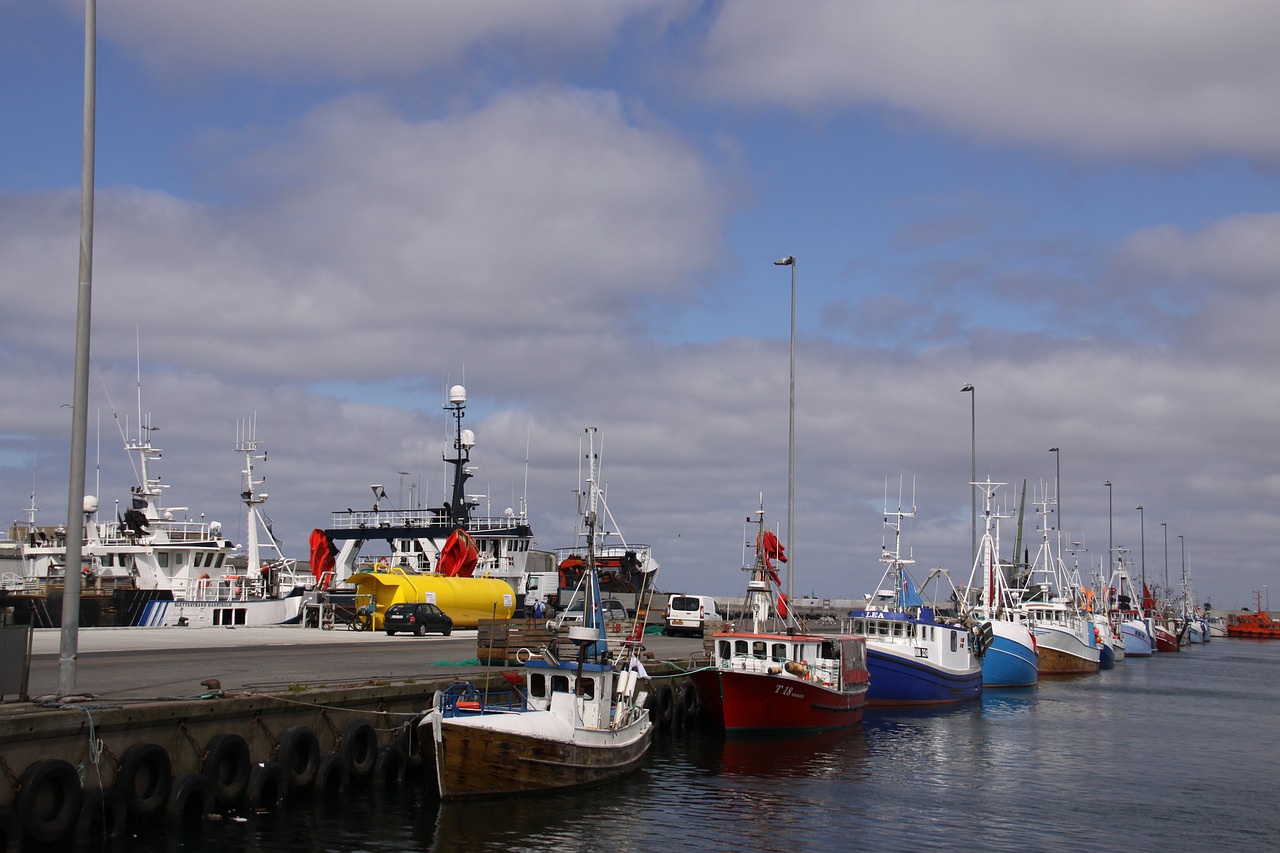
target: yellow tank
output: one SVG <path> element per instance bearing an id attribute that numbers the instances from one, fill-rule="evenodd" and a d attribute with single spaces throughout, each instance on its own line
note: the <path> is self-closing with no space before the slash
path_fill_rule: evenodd
<path id="1" fill-rule="evenodd" d="M 368 569 L 355 572 L 345 581 L 356 586 L 356 605 L 361 608 L 372 602 L 375 607 L 373 629 L 380 630 L 383 624 L 383 614 L 394 603 L 432 601 L 451 617 L 455 628 L 475 628 L 480 619 L 509 619 L 515 611 L 515 595 L 512 587 L 504 581 L 492 578 L 446 577 L 441 575 L 405 573 L 401 568 Z"/>

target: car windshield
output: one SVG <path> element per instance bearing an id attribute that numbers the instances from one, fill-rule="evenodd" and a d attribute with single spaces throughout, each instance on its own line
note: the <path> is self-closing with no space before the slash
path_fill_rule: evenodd
<path id="1" fill-rule="evenodd" d="M 693 597 L 677 597 L 672 599 L 670 607 L 674 610 L 691 611 L 698 610 L 700 605 L 698 599 Z"/>

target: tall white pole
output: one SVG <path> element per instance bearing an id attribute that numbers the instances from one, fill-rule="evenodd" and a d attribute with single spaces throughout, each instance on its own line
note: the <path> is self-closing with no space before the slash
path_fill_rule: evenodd
<path id="1" fill-rule="evenodd" d="M 90 350 L 92 261 L 94 198 L 96 27 L 96 0 L 85 0 L 85 77 L 82 146 L 82 195 L 78 290 L 70 472 L 67 500 L 67 534 L 59 665 L 59 695 L 65 697 L 75 693 L 84 521 L 85 470 L 87 451 L 87 426 Z"/>

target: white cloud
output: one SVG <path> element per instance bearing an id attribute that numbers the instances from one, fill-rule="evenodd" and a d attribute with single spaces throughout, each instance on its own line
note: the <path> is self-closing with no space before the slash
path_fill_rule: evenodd
<path id="1" fill-rule="evenodd" d="M 814 111 L 850 107 L 883 107 L 943 125 L 968 136 L 1093 155 L 1149 155 L 1178 157 L 1205 152 L 1228 152 L 1273 159 L 1280 153 L 1280 110 L 1272 94 L 1280 80 L 1280 61 L 1270 37 L 1280 26 L 1280 7 L 1265 0 L 1239 0 L 1210 4 L 1189 0 L 1076 0 L 1042 3 L 1011 3 L 1000 0 L 876 0 L 854 4 L 835 0 L 805 4 L 802 15 L 791 5 L 747 0 L 725 4 L 706 45 L 701 74 L 710 96 Z"/>

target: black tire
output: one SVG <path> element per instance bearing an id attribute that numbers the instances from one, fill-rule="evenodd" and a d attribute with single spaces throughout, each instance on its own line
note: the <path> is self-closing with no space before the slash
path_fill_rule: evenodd
<path id="1" fill-rule="evenodd" d="M 665 687 L 662 689 L 670 691 L 671 699 L 671 706 L 670 725 L 673 731 L 683 731 L 688 721 L 682 692 L 673 687 Z"/>
<path id="2" fill-rule="evenodd" d="M 683 686 L 681 692 L 681 702 L 683 706 L 685 721 L 688 727 L 695 728 L 700 725 L 702 714 L 702 703 L 696 685 L 691 681 L 687 681 Z"/>
<path id="3" fill-rule="evenodd" d="M 340 799 L 346 796 L 350 787 L 351 771 L 349 763 L 341 752 L 325 753 L 320 761 L 315 780 L 313 795 L 316 802 L 321 803 L 327 800 Z"/>
<path id="4" fill-rule="evenodd" d="M 255 763 L 251 769 L 245 799 L 246 804 L 250 809 L 271 812 L 277 812 L 282 807 L 290 792 L 290 785 L 284 768 L 274 760 Z"/>
<path id="5" fill-rule="evenodd" d="M 442 636 L 449 637 L 451 634 L 452 627 L 447 627 L 442 630 Z"/>
<path id="6" fill-rule="evenodd" d="M 16 812 L 11 807 L 0 805 L 0 853 L 19 853 L 21 847 L 22 833 L 22 824 Z"/>
<path id="7" fill-rule="evenodd" d="M 318 738 L 313 730 L 306 726 L 295 726 L 284 731 L 281 735 L 274 759 L 284 770 L 291 789 L 308 789 L 314 782 L 320 760 L 321 752 Z"/>
<path id="8" fill-rule="evenodd" d="M 364 779 L 373 771 L 378 758 L 379 747 L 377 733 L 374 727 L 368 720 L 358 719 L 347 724 L 342 731 L 340 751 L 347 759 L 352 776 L 357 779 Z"/>
<path id="9" fill-rule="evenodd" d="M 392 629 L 387 629 L 385 632 L 387 636 L 394 636 L 396 633 L 396 631 Z"/>
<path id="10" fill-rule="evenodd" d="M 77 845 L 87 845 L 108 841 L 118 841 L 126 835 L 129 813 L 124 795 L 114 787 L 92 789 L 84 794 L 75 827 L 74 838 Z"/>
<path id="11" fill-rule="evenodd" d="M 242 800 L 247 790 L 251 766 L 250 750 L 244 738 L 237 734 L 225 733 L 213 736 L 207 745 L 202 771 L 214 784 L 216 797 L 219 804 L 227 806 L 235 805 Z"/>
<path id="12" fill-rule="evenodd" d="M 180 778 L 175 784 L 166 811 L 167 817 L 172 824 L 185 825 L 197 824 L 205 820 L 206 816 L 214 812 L 217 800 L 214 782 L 207 776 L 202 773 L 190 773 Z"/>
<path id="13" fill-rule="evenodd" d="M 13 803 L 27 836 L 39 842 L 50 843 L 60 841 L 70 832 L 79 816 L 82 795 L 78 774 L 72 765 L 62 759 L 45 759 L 36 762 L 25 769 L 20 779 L 18 794 Z"/>
<path id="14" fill-rule="evenodd" d="M 674 713 L 674 700 L 672 688 L 668 685 L 662 685 L 656 692 L 655 706 L 656 714 L 655 721 L 659 728 L 667 728 L 672 725 Z"/>
<path id="15" fill-rule="evenodd" d="M 167 752 L 157 744 L 144 743 L 131 746 L 123 755 L 115 786 L 122 796 L 131 817 L 136 820 L 147 821 L 162 813 L 170 797 L 173 781 L 171 761 Z"/>
<path id="16" fill-rule="evenodd" d="M 373 783 L 379 786 L 395 786 L 403 783 L 406 775 L 407 759 L 403 750 L 395 746 L 385 746 L 379 750 L 372 777 Z"/>
<path id="17" fill-rule="evenodd" d="M 420 637 L 424 636 L 426 632 L 424 625 L 420 624 L 415 625 L 413 632 L 415 636 Z"/>

